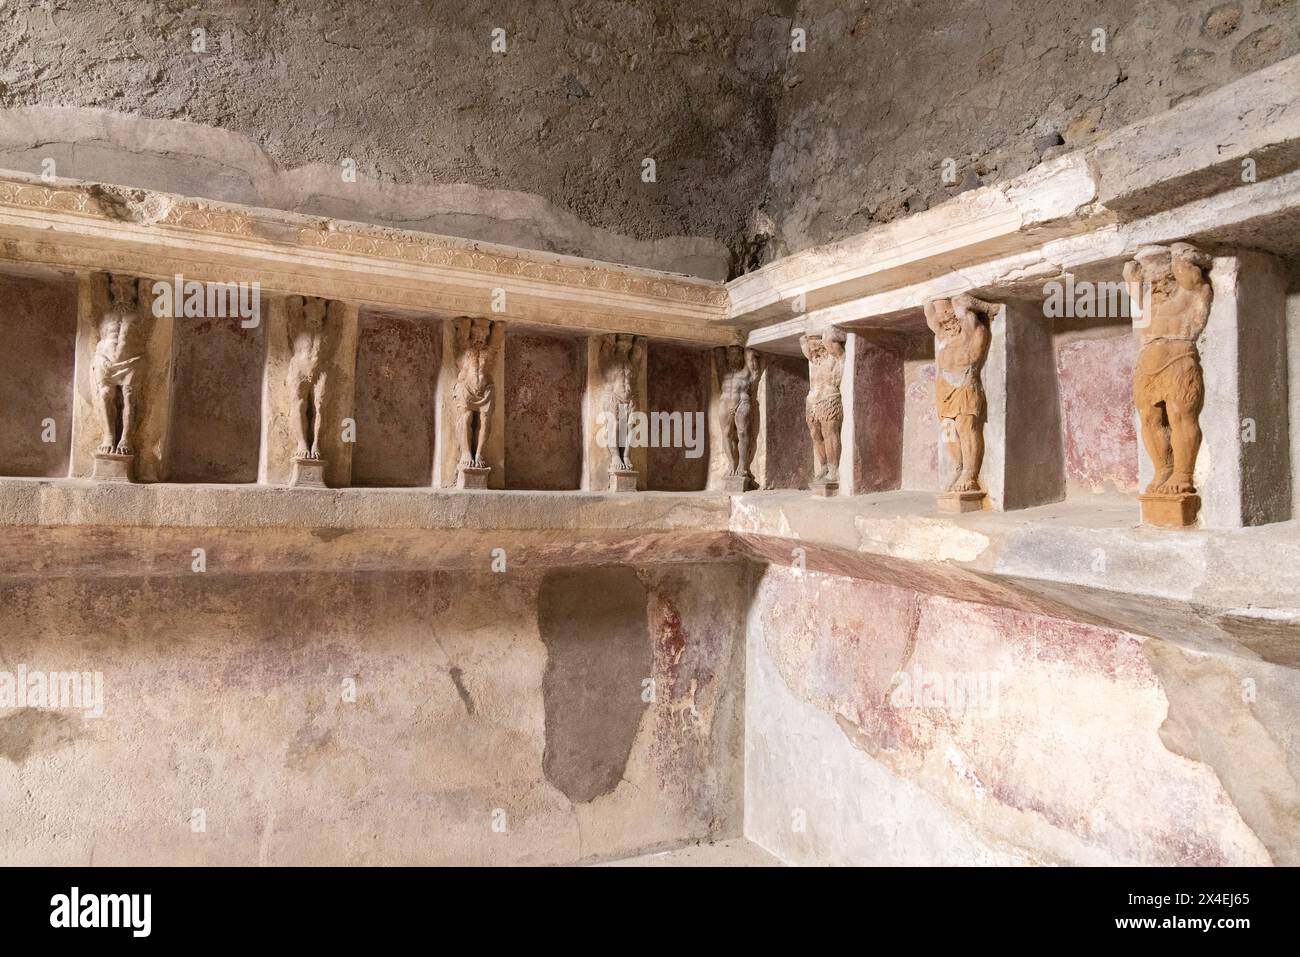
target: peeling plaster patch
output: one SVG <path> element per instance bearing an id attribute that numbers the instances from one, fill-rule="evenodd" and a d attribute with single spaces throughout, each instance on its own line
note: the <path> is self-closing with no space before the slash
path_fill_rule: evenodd
<path id="1" fill-rule="evenodd" d="M 1149 662 L 1160 678 L 1169 710 L 1159 730 L 1161 740 L 1170 751 L 1209 768 L 1217 777 L 1225 793 L 1223 802 L 1233 808 L 1267 850 L 1276 865 L 1294 866 L 1300 862 L 1300 783 L 1288 767 L 1284 743 L 1296 735 L 1293 712 L 1288 718 L 1290 725 L 1270 728 L 1260 719 L 1264 709 L 1254 707 L 1245 680 L 1248 676 L 1238 673 L 1230 660 L 1184 651 L 1162 641 L 1147 641 L 1143 647 Z M 1295 680 L 1291 680 L 1290 694 L 1295 692 Z"/>
<path id="2" fill-rule="evenodd" d="M 907 560 L 932 562 L 947 561 L 974 562 L 990 545 L 990 539 L 984 534 L 952 525 L 946 522 L 911 519 L 904 523 L 884 522 L 857 515 L 854 521 L 860 536 L 859 551 L 883 554 Z"/>
<path id="3" fill-rule="evenodd" d="M 607 567 L 558 569 L 547 573 L 540 585 L 538 603 L 538 631 L 549 652 L 543 680 L 546 740 L 542 766 L 547 779 L 573 802 L 585 803 L 614 790 L 623 776 L 646 703 L 641 699 L 642 679 L 652 673 L 652 648 L 647 619 L 647 589 L 628 565 Z"/>
<path id="4" fill-rule="evenodd" d="M 44 751 L 53 750 L 73 741 L 78 735 L 77 724 L 70 715 L 55 711 L 35 708 L 22 708 L 0 718 L 0 756 L 16 764 L 20 765 L 33 755 Z"/>

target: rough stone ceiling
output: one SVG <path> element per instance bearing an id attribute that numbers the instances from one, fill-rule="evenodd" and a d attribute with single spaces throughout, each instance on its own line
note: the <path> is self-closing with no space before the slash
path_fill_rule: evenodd
<path id="1" fill-rule="evenodd" d="M 936 205 L 963 189 L 1009 180 L 1057 152 L 1079 148 L 1124 125 L 1300 51 L 1300 4 L 1295 0 L 1074 0 L 1015 4 L 1000 0 L 702 0 L 692 3 L 566 0 L 551 3 L 300 0 L 202 3 L 161 0 L 7 0 L 0 28 L 0 107 L 80 107 L 121 115 L 204 124 L 245 136 L 284 170 L 356 160 L 359 176 L 387 184 L 460 184 L 530 194 L 595 227 L 646 242 L 695 236 L 699 258 L 631 254 L 603 240 L 565 238 L 547 215 L 534 232 L 558 237 L 546 248 L 714 275 L 731 255 L 731 273 Z M 476 198 L 456 227 L 413 213 L 410 225 L 505 241 L 472 222 L 503 213 Z M 404 195 L 380 218 L 397 226 L 413 203 Z M 190 35 L 199 26 L 207 31 L 207 53 L 194 54 Z M 806 51 L 790 52 L 793 28 L 805 31 Z M 656 160 L 656 182 L 641 180 L 646 157 Z M 507 50 L 494 53 L 492 30 L 503 29 Z M 315 208 L 322 215 L 360 215 L 353 209 Z"/>
<path id="2" fill-rule="evenodd" d="M 591 223 L 641 238 L 689 234 L 729 238 L 762 188 L 773 131 L 773 101 L 793 4 L 745 0 L 710 0 L 689 4 L 594 2 L 527 3 L 310 0 L 204 4 L 126 0 L 18 2 L 0 29 L 0 106 L 59 105 L 89 107 L 208 124 L 249 135 L 283 168 L 355 158 L 360 174 L 398 182 L 435 181 L 517 190 L 546 196 Z M 212 56 L 191 53 L 190 30 L 205 26 Z M 642 158 L 656 159 L 657 183 L 641 183 Z M 506 53 L 492 52 L 492 29 L 505 30 Z"/>

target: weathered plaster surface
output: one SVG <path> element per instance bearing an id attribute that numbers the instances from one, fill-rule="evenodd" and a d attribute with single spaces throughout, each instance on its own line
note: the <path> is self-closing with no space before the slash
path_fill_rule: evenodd
<path id="1" fill-rule="evenodd" d="M 765 441 L 765 462 L 761 487 L 768 489 L 791 488 L 806 488 L 811 478 L 813 464 L 811 439 L 805 420 L 805 403 L 809 391 L 808 362 L 802 358 L 772 357 L 768 364 L 763 383 L 766 398 Z"/>
<path id="2" fill-rule="evenodd" d="M 355 416 L 357 431 L 352 463 L 352 484 L 358 486 L 426 486 L 431 485 L 435 439 L 436 385 L 441 362 L 442 330 L 439 321 L 426 317 L 408 317 L 364 310 L 360 315 L 355 391 Z"/>
<path id="3" fill-rule="evenodd" d="M 1009 7 L 995 0 L 966 4 L 886 2 L 861 11 L 830 0 L 805 0 L 794 17 L 808 35 L 808 53 L 789 57 L 764 206 L 776 224 L 772 251 L 779 255 L 831 241 L 936 205 L 971 187 L 1006 182 L 1059 152 L 1085 147 L 1108 133 L 1300 51 L 1300 9 L 1293 2 L 1198 0 L 1182 3 L 1074 0 Z M 1144 173 L 1161 150 L 1152 144 L 1141 161 L 1131 146 L 1118 149 L 1106 165 L 1109 196 L 1144 184 Z M 1224 102 L 1221 109 L 1237 118 L 1256 104 Z M 1106 53 L 1093 51 L 1093 29 L 1107 30 Z M 945 184 L 942 174 L 945 159 L 954 162 L 956 176 Z M 1278 119 L 1262 110 L 1255 121 L 1262 130 Z M 1214 125 L 1203 117 L 1196 128 Z"/>
<path id="4" fill-rule="evenodd" d="M 709 467 L 709 417 L 715 415 L 710 400 L 711 357 L 709 351 L 651 341 L 647 351 L 648 412 L 681 413 L 685 429 L 685 418 L 703 414 L 702 429 L 695 429 L 694 436 L 701 444 L 701 455 L 693 459 L 688 457 L 686 448 L 663 446 L 646 451 L 649 487 L 656 490 L 675 491 L 703 490 L 707 483 Z"/>
<path id="5" fill-rule="evenodd" d="M 1244 700 L 1237 663 L 1168 649 L 1162 644 L 1110 629 L 920 594 L 908 590 L 771 566 L 758 585 L 750 620 L 750 655 L 760 681 L 784 708 L 766 708 L 768 694 L 751 686 L 747 699 L 751 724 L 761 729 L 750 741 L 746 834 L 784 859 L 802 863 L 976 863 L 991 862 L 1176 864 L 1283 863 L 1293 860 L 1300 826 L 1300 792 L 1294 771 L 1295 714 L 1283 717 L 1297 681 L 1291 668 L 1266 667 L 1273 700 L 1262 708 Z M 814 727 L 807 704 L 838 724 L 843 734 L 805 743 L 804 767 L 823 769 L 802 779 L 783 766 L 792 753 L 784 747 L 763 754 L 763 745 L 791 712 Z M 937 826 L 928 833 L 863 834 L 861 804 L 888 805 L 901 822 L 932 813 Z M 921 697 L 915 675 L 983 675 L 989 694 L 978 698 Z M 791 829 L 791 812 L 805 800 L 809 823 L 803 834 Z M 837 808 L 817 794 L 861 795 Z M 875 793 L 864 794 L 856 786 L 866 776 L 881 784 Z M 1219 727 L 1224 709 L 1236 716 L 1228 737 Z M 908 673 L 918 694 L 908 697 L 898 673 Z"/>
<path id="6" fill-rule="evenodd" d="M 175 319 L 174 324 L 174 370 L 166 480 L 180 482 L 250 483 L 258 480 L 262 410 L 263 365 L 266 351 L 265 322 L 246 329 L 240 321 L 227 318 Z"/>
<path id="7" fill-rule="evenodd" d="M 1135 343 L 1129 327 L 1101 330 L 1108 334 L 1058 335 L 1056 345 L 1067 481 L 1069 486 L 1094 492 L 1109 490 L 1131 493 L 1138 489 L 1138 443 L 1132 409 L 1132 383 Z"/>
<path id="8" fill-rule="evenodd" d="M 5 668 L 102 670 L 106 713 L 100 718 L 30 709 L 0 714 L 0 856 L 8 863 L 406 864 L 429 863 L 554 863 L 619 856 L 693 840 L 733 837 L 739 832 L 741 573 L 737 566 L 715 566 L 693 574 L 627 570 L 641 594 L 635 641 L 641 663 L 607 691 L 626 696 L 637 716 L 622 730 L 561 722 L 544 690 L 549 667 L 578 680 L 586 672 L 584 656 L 558 655 L 538 623 L 539 575 L 505 573 L 300 574 L 47 581 L 4 585 L 0 613 Z M 617 748 L 625 758 L 620 775 L 597 794 L 569 797 L 549 780 L 543 755 L 576 735 L 587 749 Z M 589 641 L 614 638 L 599 615 L 582 621 Z M 641 703 L 645 677 L 656 678 L 657 698 Z M 206 831 L 190 828 L 195 808 L 205 811 Z M 343 697 L 348 678 L 355 682 L 355 703 Z"/>
<path id="9" fill-rule="evenodd" d="M 512 489 L 576 489 L 580 485 L 583 460 L 582 421 L 582 398 L 586 380 L 586 342 L 581 338 L 509 333 L 506 347 L 505 378 L 499 387 L 505 410 L 505 487 Z"/>
<path id="10" fill-rule="evenodd" d="M 0 331 L 5 347 L 0 353 L 0 407 L 3 411 L 3 422 L 0 426 L 0 474 L 19 476 L 60 476 L 68 473 L 72 426 L 73 380 L 77 318 L 77 286 L 67 279 L 0 275 Z M 45 420 L 53 420 L 52 433 Z"/>

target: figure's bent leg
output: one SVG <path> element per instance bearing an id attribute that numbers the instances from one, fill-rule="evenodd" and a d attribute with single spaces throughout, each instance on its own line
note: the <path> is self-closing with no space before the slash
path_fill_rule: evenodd
<path id="1" fill-rule="evenodd" d="M 963 455 L 961 443 L 959 439 L 959 426 L 956 418 L 945 418 L 940 420 L 941 430 L 941 437 L 952 463 L 952 472 L 943 487 L 943 491 L 953 491 L 958 483 L 963 470 Z"/>
<path id="2" fill-rule="evenodd" d="M 841 438 L 840 434 L 842 422 L 833 419 L 822 423 L 822 433 L 825 446 L 826 470 L 826 477 L 832 481 L 837 481 L 841 454 Z"/>
<path id="3" fill-rule="evenodd" d="M 311 444 L 310 453 L 312 458 L 320 459 L 322 455 L 320 437 L 324 415 L 325 389 L 326 376 L 322 375 L 318 378 L 313 390 L 311 408 Z"/>
<path id="4" fill-rule="evenodd" d="M 1169 413 L 1172 472 L 1166 486 L 1167 491 L 1175 493 L 1195 493 L 1194 468 L 1202 437 L 1197 414 L 1182 406 L 1169 406 Z"/>
<path id="5" fill-rule="evenodd" d="M 458 467 L 472 467 L 474 452 L 472 429 L 472 417 L 474 413 L 468 409 L 458 409 L 456 426 L 461 452 Z"/>
<path id="6" fill-rule="evenodd" d="M 97 451 L 104 453 L 112 453 L 115 449 L 117 444 L 116 429 L 117 411 L 116 394 L 116 387 L 106 384 L 101 384 L 96 393 L 96 406 L 101 422 L 101 443 Z"/>
<path id="7" fill-rule="evenodd" d="M 976 415 L 961 415 L 956 421 L 956 430 L 961 452 L 961 470 L 955 487 L 956 491 L 976 491 L 980 488 L 978 479 L 983 457 L 983 441 L 982 426 Z"/>
<path id="8" fill-rule="evenodd" d="M 134 454 L 133 431 L 136 417 L 137 399 L 134 387 L 130 385 L 123 385 L 121 389 L 121 432 L 116 450 L 118 454 L 127 455 Z"/>
<path id="9" fill-rule="evenodd" d="M 473 466 L 480 468 L 487 468 L 485 452 L 490 426 L 492 406 L 490 402 L 478 411 L 478 421 L 477 442 Z"/>
<path id="10" fill-rule="evenodd" d="M 1164 406 L 1155 404 L 1139 407 L 1139 414 L 1142 437 L 1145 448 L 1154 468 L 1154 475 L 1146 490 L 1149 493 L 1163 492 L 1173 473 L 1172 449 L 1168 425 L 1165 418 Z"/>

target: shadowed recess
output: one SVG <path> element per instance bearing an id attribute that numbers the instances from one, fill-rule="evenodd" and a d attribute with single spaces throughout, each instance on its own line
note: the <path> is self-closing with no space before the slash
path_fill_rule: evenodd
<path id="1" fill-rule="evenodd" d="M 642 700 L 642 679 L 651 674 L 651 642 L 646 613 L 647 592 L 632 568 L 624 566 L 590 569 L 561 569 L 548 573 L 541 582 L 538 605 L 538 628 L 549 655 L 542 683 L 545 715 L 544 773 L 549 781 L 574 802 L 585 803 L 614 790 L 623 774 L 646 702 Z"/>

